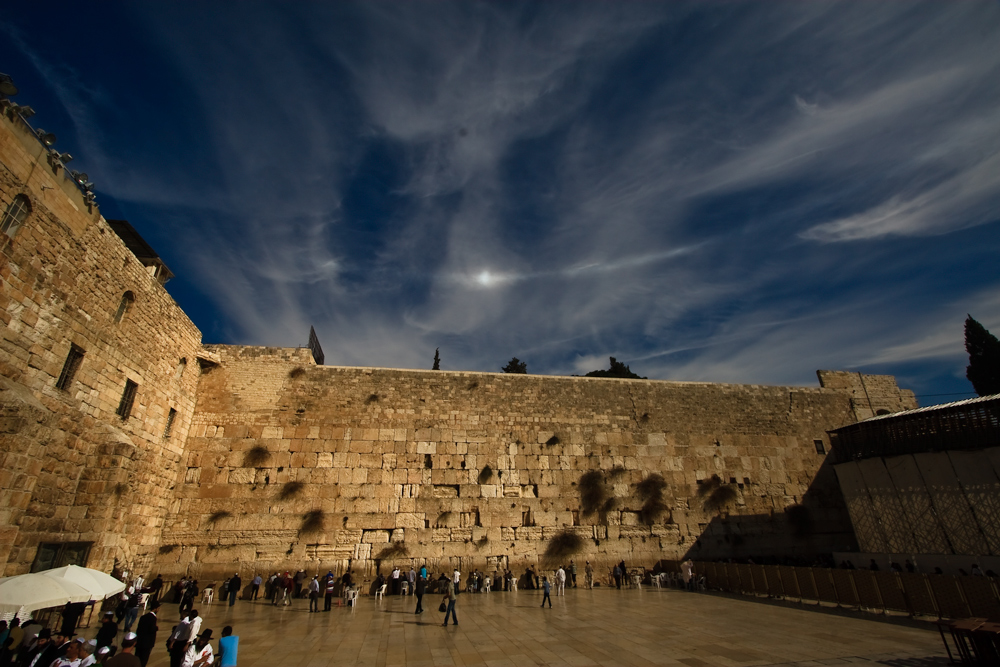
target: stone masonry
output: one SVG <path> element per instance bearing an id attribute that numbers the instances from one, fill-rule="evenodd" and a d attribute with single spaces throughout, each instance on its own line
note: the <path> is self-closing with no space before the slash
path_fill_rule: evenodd
<path id="1" fill-rule="evenodd" d="M 217 577 L 238 565 L 247 572 L 305 567 L 340 570 L 350 564 L 363 570 L 383 561 L 486 568 L 569 559 L 646 564 L 691 553 L 703 557 L 740 552 L 808 555 L 853 547 L 853 535 L 835 479 L 825 465 L 829 430 L 877 413 L 916 407 L 911 392 L 900 391 L 891 377 L 821 370 L 819 388 L 786 387 L 316 366 L 309 350 L 201 345 L 201 333 L 76 186 L 20 117 L 7 111 L 0 121 L 0 211 L 21 195 L 31 204 L 28 216 L 12 234 L 0 234 L 0 315 L 5 325 L 0 345 L 0 567 L 4 576 L 30 570 L 42 545 L 83 544 L 89 567 Z M 123 414 L 123 395 L 134 389 L 135 401 Z"/>

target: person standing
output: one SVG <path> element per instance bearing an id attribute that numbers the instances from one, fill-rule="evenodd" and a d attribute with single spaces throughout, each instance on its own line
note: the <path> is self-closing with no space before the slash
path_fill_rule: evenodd
<path id="1" fill-rule="evenodd" d="M 412 565 L 408 574 L 408 595 L 415 595 L 416 572 Z"/>
<path id="2" fill-rule="evenodd" d="M 214 653 L 210 642 L 212 634 L 212 629 L 205 629 L 189 646 L 185 654 L 181 667 L 203 667 L 214 662 Z"/>
<path id="3" fill-rule="evenodd" d="M 255 602 L 257 600 L 260 586 L 262 582 L 262 578 L 258 572 L 252 580 L 251 587 L 251 592 L 250 599 Z"/>
<path id="4" fill-rule="evenodd" d="M 416 597 L 416 605 L 415 614 L 419 614 L 423 613 L 422 600 L 426 590 L 427 580 L 425 575 L 427 570 L 422 566 L 421 571 L 422 575 L 417 578 L 414 584 L 414 593 Z"/>
<path id="5" fill-rule="evenodd" d="M 237 571 L 229 581 L 229 605 L 230 607 L 234 606 L 239 592 L 242 586 L 242 581 Z"/>
<path id="6" fill-rule="evenodd" d="M 621 590 L 622 572 L 620 565 L 616 564 L 613 571 L 613 575 L 615 580 L 617 589 Z"/>
<path id="7" fill-rule="evenodd" d="M 150 599 L 155 601 L 159 599 L 160 593 L 163 587 L 164 582 L 161 574 L 158 574 L 156 578 L 151 582 L 148 588 L 150 595 Z"/>
<path id="8" fill-rule="evenodd" d="M 332 607 L 332 600 L 336 590 L 336 579 L 330 572 L 325 579 L 324 584 L 324 611 L 327 612 L 331 611 Z"/>
<path id="9" fill-rule="evenodd" d="M 556 572 L 555 576 L 556 586 L 556 596 L 564 596 L 565 592 L 566 572 L 561 565 Z"/>
<path id="10" fill-rule="evenodd" d="M 452 580 L 451 580 L 454 585 L 456 595 L 458 591 L 461 579 L 461 573 L 456 567 L 453 573 Z"/>
<path id="11" fill-rule="evenodd" d="M 218 660 L 220 667 L 237 667 L 239 636 L 232 635 L 232 626 L 226 626 L 223 630 L 219 642 L 219 649 Z"/>
<path id="12" fill-rule="evenodd" d="M 125 633 L 130 632 L 132 625 L 136 622 L 141 602 L 141 594 L 137 588 L 130 588 L 128 598 L 125 603 L 125 607 L 124 624 L 123 628 Z"/>
<path id="13" fill-rule="evenodd" d="M 455 607 L 457 600 L 457 592 L 458 584 L 453 580 L 448 582 L 443 602 L 447 603 L 443 625 L 445 628 L 448 624 L 449 615 L 452 617 L 454 626 L 458 625 Z M 456 569 L 456 575 L 460 577 L 460 573 Z"/>
<path id="14" fill-rule="evenodd" d="M 112 658 L 102 664 L 106 667 L 141 667 L 141 663 L 135 654 L 136 636 L 134 633 L 126 633 L 122 642 L 121 651 Z"/>
<path id="15" fill-rule="evenodd" d="M 588 559 L 585 566 L 585 584 L 588 589 L 593 589 L 593 571 L 594 573 L 593 566 Z"/>
<path id="16" fill-rule="evenodd" d="M 570 564 L 570 573 L 572 585 L 573 588 L 577 588 L 577 567 L 574 560 L 571 559 Z"/>
<path id="17" fill-rule="evenodd" d="M 544 592 L 541 607 L 544 608 L 546 600 L 549 602 L 549 608 L 552 608 L 552 604 L 551 600 L 550 591 L 551 586 L 546 576 L 542 578 L 542 587 Z"/>
<path id="18" fill-rule="evenodd" d="M 304 570 L 300 569 L 296 574 L 294 578 L 294 597 L 301 597 L 303 585 L 307 576 Z"/>
<path id="19" fill-rule="evenodd" d="M 309 607 L 309 613 L 319 612 L 318 603 L 320 587 L 318 580 L 318 575 L 314 575 L 314 576 L 308 585 Z"/>
<path id="20" fill-rule="evenodd" d="M 136 632 L 137 637 L 136 644 L 136 655 L 140 661 L 143 667 L 146 667 L 152 650 L 155 645 L 156 635 L 158 630 L 157 617 L 157 613 L 160 603 L 154 599 L 150 604 L 150 611 L 145 614 L 139 619 Z"/>
<path id="21" fill-rule="evenodd" d="M 112 645 L 117 635 L 118 627 L 115 621 L 113 611 L 106 611 L 103 617 L 102 622 L 95 638 L 97 641 L 98 648 Z"/>

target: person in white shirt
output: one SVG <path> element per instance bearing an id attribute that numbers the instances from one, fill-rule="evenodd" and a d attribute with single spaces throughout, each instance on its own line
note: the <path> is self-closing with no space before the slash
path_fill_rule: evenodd
<path id="1" fill-rule="evenodd" d="M 65 655 L 61 658 L 59 658 L 52 662 L 52 667 L 79 667 L 82 660 L 80 656 L 80 647 L 84 640 L 80 639 L 75 641 L 70 642 L 66 649 Z"/>
<path id="2" fill-rule="evenodd" d="M 454 584 L 455 588 L 456 595 L 459 591 L 459 587 L 461 579 L 461 572 L 456 568 L 454 571 L 452 580 Z"/>
<path id="3" fill-rule="evenodd" d="M 565 587 L 566 575 L 565 571 L 561 565 L 555 574 L 556 586 L 556 596 L 565 596 Z"/>
<path id="4" fill-rule="evenodd" d="M 202 667 L 214 663 L 214 653 L 210 642 L 212 634 L 212 629 L 206 629 L 188 648 L 186 652 L 182 663 L 182 667 Z"/>

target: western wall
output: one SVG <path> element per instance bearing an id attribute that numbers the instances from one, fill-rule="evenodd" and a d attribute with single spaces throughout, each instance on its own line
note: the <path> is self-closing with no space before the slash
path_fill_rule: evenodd
<path id="1" fill-rule="evenodd" d="M 202 345 L 200 332 L 163 287 L 164 267 L 136 248 L 144 245 L 108 222 L 22 118 L 7 107 L 0 123 L 0 209 L 27 202 L 28 214 L 0 237 L 0 310 L 5 324 L 0 353 L 0 574 L 11 575 L 63 560 L 99 568 L 216 577 L 232 570 L 333 569 L 426 560 L 433 567 L 514 567 L 557 558 L 650 565 L 661 558 L 778 554 L 805 556 L 854 548 L 854 538 L 835 478 L 825 463 L 830 447 L 827 431 L 875 414 L 916 407 L 912 393 L 899 390 L 893 378 L 823 370 L 816 388 L 318 366 L 309 350 Z"/>

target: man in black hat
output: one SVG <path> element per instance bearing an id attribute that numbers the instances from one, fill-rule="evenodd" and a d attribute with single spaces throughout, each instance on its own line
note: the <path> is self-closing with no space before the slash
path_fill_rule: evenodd
<path id="1" fill-rule="evenodd" d="M 35 646 L 25 656 L 23 664 L 27 667 L 47 667 L 57 658 L 58 646 L 52 641 L 50 629 L 44 627 L 37 636 Z"/>
<path id="2" fill-rule="evenodd" d="M 157 600 L 153 600 L 150 604 L 150 611 L 145 614 L 138 620 L 137 631 L 136 655 L 139 659 L 143 667 L 146 667 L 151 652 L 155 644 L 158 629 L 157 618 L 157 612 L 160 604 Z"/>
<path id="3" fill-rule="evenodd" d="M 189 647 L 184 657 L 183 667 L 202 667 L 210 663 L 214 660 L 214 654 L 210 641 L 212 637 L 212 629 L 205 629 Z"/>

